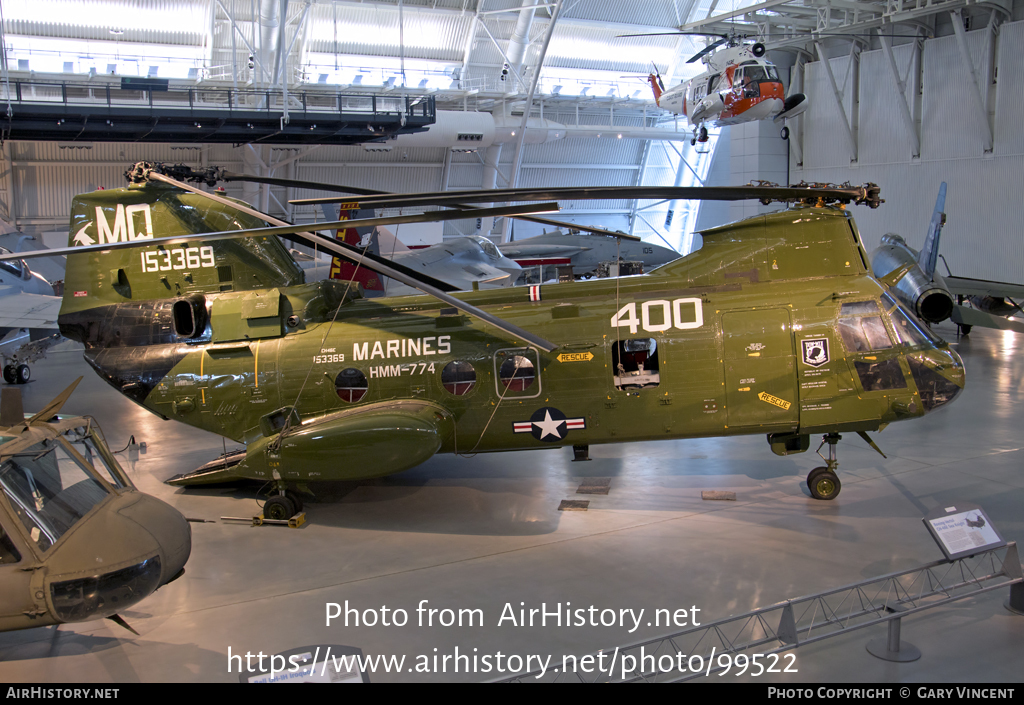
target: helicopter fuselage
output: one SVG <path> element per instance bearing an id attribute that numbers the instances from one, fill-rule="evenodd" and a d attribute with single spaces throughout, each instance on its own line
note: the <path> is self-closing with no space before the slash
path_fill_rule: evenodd
<path id="1" fill-rule="evenodd" d="M 86 344 L 86 359 L 106 381 L 153 412 L 246 443 L 245 459 L 221 471 L 179 478 L 178 485 L 246 478 L 293 482 L 370 478 L 409 469 L 438 452 L 466 453 L 708 436 L 766 434 L 780 453 L 812 434 L 875 430 L 892 421 L 916 417 L 951 400 L 964 385 L 963 363 L 945 344 L 921 331 L 872 276 L 851 217 L 839 208 L 805 208 L 761 216 L 703 233 L 703 248 L 644 276 L 464 293 L 459 298 L 559 344 L 550 354 L 515 340 L 428 297 L 361 299 L 339 282 L 324 282 L 245 291 L 190 291 L 157 272 L 166 287 L 179 286 L 173 298 L 96 305 L 66 297 L 61 331 Z M 123 250 L 125 268 L 145 256 Z"/>
<path id="2" fill-rule="evenodd" d="M 678 115 L 684 115 L 695 129 L 705 125 L 724 126 L 765 119 L 796 116 L 806 109 L 806 99 L 797 93 L 787 102 L 783 85 L 777 69 L 774 64 L 754 54 L 749 46 L 739 46 L 721 50 L 704 58 L 708 70 L 666 92 L 655 91 L 659 106 Z"/>

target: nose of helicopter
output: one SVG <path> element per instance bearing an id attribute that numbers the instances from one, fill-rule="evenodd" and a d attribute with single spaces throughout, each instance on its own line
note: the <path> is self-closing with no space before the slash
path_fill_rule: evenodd
<path id="1" fill-rule="evenodd" d="M 948 348 L 937 348 L 910 356 L 908 360 L 913 377 L 917 386 L 925 413 L 951 402 L 965 387 L 966 380 L 964 363 L 956 352 Z"/>
<path id="2" fill-rule="evenodd" d="M 186 519 L 175 509 L 161 500 L 140 492 L 138 501 L 122 508 L 118 513 L 135 524 L 142 530 L 149 534 L 159 547 L 162 567 L 160 582 L 161 586 L 170 581 L 182 570 L 190 555 L 191 547 L 191 532 Z"/>
<path id="3" fill-rule="evenodd" d="M 109 499 L 105 506 L 111 511 L 99 511 L 80 523 L 49 560 L 59 568 L 48 579 L 54 617 L 60 622 L 76 622 L 105 617 L 132 606 L 175 577 L 182 569 L 191 551 L 191 533 L 187 522 L 183 516 L 164 502 L 139 492 L 128 492 Z"/>

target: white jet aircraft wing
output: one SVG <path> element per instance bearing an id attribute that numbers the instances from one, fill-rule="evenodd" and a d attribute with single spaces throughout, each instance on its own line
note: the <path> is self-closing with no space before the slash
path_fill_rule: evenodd
<path id="1" fill-rule="evenodd" d="M 0 287 L 0 328 L 22 328 L 52 330 L 58 330 L 57 319 L 61 305 L 61 297 L 24 293 L 14 287 Z"/>

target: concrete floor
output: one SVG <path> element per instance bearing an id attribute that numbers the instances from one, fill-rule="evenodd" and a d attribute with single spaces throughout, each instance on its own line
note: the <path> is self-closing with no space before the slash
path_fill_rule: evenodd
<path id="1" fill-rule="evenodd" d="M 254 487 L 178 490 L 160 482 L 220 454 L 222 439 L 151 415 L 105 386 L 75 352 L 56 353 L 34 367 L 35 380 L 24 388 L 27 410 L 39 407 L 80 374 L 86 377 L 65 411 L 97 416 L 113 448 L 123 447 L 132 433 L 149 448 L 129 472 L 140 489 L 168 501 L 188 517 L 214 521 L 192 524 L 193 550 L 184 576 L 122 615 L 142 636 L 105 621 L 0 634 L 0 682 L 75 682 L 238 681 L 228 670 L 228 651 L 272 654 L 310 645 L 348 645 L 370 654 L 407 656 L 403 673 L 372 673 L 371 681 L 488 680 L 501 673 L 424 674 L 407 670 L 438 654 L 524 654 L 581 655 L 666 633 L 665 627 L 525 627 L 498 623 L 506 603 L 529 608 L 571 602 L 574 608 L 698 608 L 704 622 L 939 559 L 941 554 L 920 520 L 931 508 L 969 500 L 982 505 L 1007 540 L 1024 540 L 1024 442 L 1020 435 L 1024 366 L 1021 336 L 978 329 L 955 345 L 967 364 L 968 388 L 951 406 L 919 420 L 893 425 L 874 438 L 889 457 L 885 461 L 852 433 L 839 445 L 841 496 L 831 503 L 811 500 L 803 478 L 819 461 L 813 451 L 783 458 L 772 455 L 762 436 L 593 447 L 591 463 L 572 463 L 569 449 L 459 458 L 442 455 L 409 472 L 375 481 L 332 487 L 306 506 L 309 523 L 299 530 L 223 523 L 221 516 L 251 516 L 258 512 Z M 801 648 L 795 653 L 798 672 L 744 680 L 759 682 L 1021 682 L 1019 655 L 1024 652 L 1024 620 L 1002 608 L 1007 595 L 996 591 L 903 619 L 903 638 L 924 652 L 917 662 L 898 664 L 874 659 L 863 646 L 886 631 L 881 625 Z M 347 602 L 361 610 L 406 609 L 407 626 L 325 626 L 326 604 Z M 422 599 L 433 609 L 482 609 L 483 626 L 418 626 L 416 609 Z M 574 494 L 583 476 L 612 478 L 608 496 Z M 702 501 L 704 488 L 735 491 L 737 502 Z M 561 499 L 590 499 L 587 512 L 557 512 Z M 954 328 L 940 328 L 941 335 L 953 340 Z"/>

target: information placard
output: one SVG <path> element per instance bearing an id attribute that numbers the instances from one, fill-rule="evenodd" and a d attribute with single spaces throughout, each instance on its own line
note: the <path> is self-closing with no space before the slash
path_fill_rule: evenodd
<path id="1" fill-rule="evenodd" d="M 952 560 L 1002 546 L 1006 544 L 987 515 L 978 505 L 964 502 L 936 509 L 922 519 L 948 560 Z"/>

